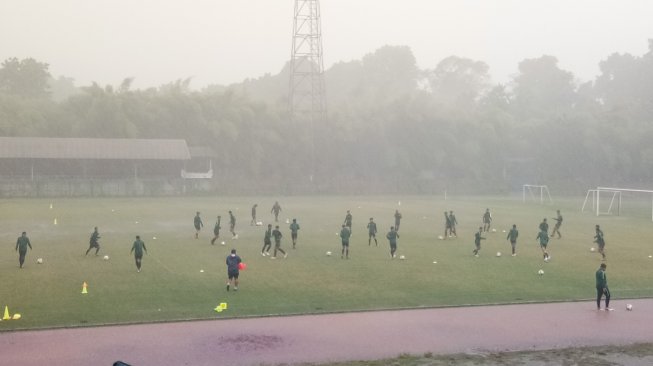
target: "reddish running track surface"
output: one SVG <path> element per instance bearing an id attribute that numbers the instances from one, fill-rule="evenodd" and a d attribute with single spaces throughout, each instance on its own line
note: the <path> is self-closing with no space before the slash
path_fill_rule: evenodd
<path id="1" fill-rule="evenodd" d="M 1 363 L 7 365 L 37 366 L 46 365 L 111 365 L 118 359 L 135 366 L 162 365 L 249 365 L 356 360 L 371 360 L 397 356 L 401 353 L 420 354 L 431 352 L 435 354 L 468 353 L 547 349 L 582 346 L 619 345 L 653 341 L 653 299 L 613 301 L 614 311 L 596 311 L 594 302 L 584 302 L 424 309 L 260 318 L 235 319 L 33 331 L 0 332 Z M 633 304 L 633 311 L 625 311 L 626 302 Z"/>

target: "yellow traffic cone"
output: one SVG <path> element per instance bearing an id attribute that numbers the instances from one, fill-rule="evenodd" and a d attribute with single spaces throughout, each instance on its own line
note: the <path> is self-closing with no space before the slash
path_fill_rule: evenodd
<path id="1" fill-rule="evenodd" d="M 221 302 L 219 306 L 224 310 L 227 310 L 228 306 L 227 308 L 227 303 L 225 302 L 222 303 Z"/>
<path id="2" fill-rule="evenodd" d="M 82 292 L 80 293 L 85 294 L 87 294 L 88 293 L 87 288 L 87 284 L 85 281 L 83 284 Z"/>
<path id="3" fill-rule="evenodd" d="M 10 320 L 11 318 L 9 314 L 9 311 L 8 306 L 5 306 L 4 314 L 3 319 L 4 320 Z"/>
<path id="4" fill-rule="evenodd" d="M 13 320 L 16 320 L 21 319 L 21 314 L 17 313 L 16 312 L 13 316 Z"/>
<path id="5" fill-rule="evenodd" d="M 214 309 L 214 310 L 219 313 L 223 311 L 222 307 L 219 305 Z"/>

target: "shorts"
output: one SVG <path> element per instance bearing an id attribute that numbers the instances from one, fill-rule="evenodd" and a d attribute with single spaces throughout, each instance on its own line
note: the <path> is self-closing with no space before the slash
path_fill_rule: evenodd
<path id="1" fill-rule="evenodd" d="M 292 232 L 294 233 L 291 233 L 291 239 L 297 239 L 298 234 L 296 232 Z"/>
<path id="2" fill-rule="evenodd" d="M 275 248 L 280 248 L 281 244 L 280 240 L 279 242 L 277 242 L 275 240 Z"/>
<path id="3" fill-rule="evenodd" d="M 516 241 L 510 241 L 510 243 L 513 249 L 514 248 L 515 248 L 517 243 Z"/>
<path id="4" fill-rule="evenodd" d="M 342 241 L 342 246 L 345 247 L 349 247 L 349 241 Z"/>
<path id="5" fill-rule="evenodd" d="M 264 240 L 264 245 L 271 245 L 271 241 L 269 240 Z"/>
<path id="6" fill-rule="evenodd" d="M 135 260 L 140 261 L 142 260 L 143 255 L 141 254 L 139 255 L 135 254 Z"/>
<path id="7" fill-rule="evenodd" d="M 89 245 L 90 243 L 90 248 L 99 248 L 99 243 L 97 242 L 90 242 Z"/>
<path id="8" fill-rule="evenodd" d="M 200 229 L 202 228 L 198 225 L 195 225 L 195 229 L 198 231 L 202 230 Z"/>
<path id="9" fill-rule="evenodd" d="M 237 270 L 233 271 L 228 271 L 228 277 L 230 280 L 233 279 L 238 279 L 239 277 L 239 271 Z"/>
<path id="10" fill-rule="evenodd" d="M 390 243 L 390 247 L 392 250 L 396 250 L 397 246 L 397 244 L 395 243 Z"/>
<path id="11" fill-rule="evenodd" d="M 548 244 L 548 243 L 544 244 L 540 244 L 541 248 L 545 249 L 546 251 Z"/>
<path id="12" fill-rule="evenodd" d="M 372 237 L 376 238 L 376 233 L 369 233 L 369 237 L 372 238 Z"/>

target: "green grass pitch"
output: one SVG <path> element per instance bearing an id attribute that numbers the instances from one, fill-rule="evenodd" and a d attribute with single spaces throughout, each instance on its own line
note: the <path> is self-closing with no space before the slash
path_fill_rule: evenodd
<path id="1" fill-rule="evenodd" d="M 0 330 L 194 319 L 349 311 L 394 308 L 587 299 L 595 296 L 594 273 L 600 263 L 600 254 L 590 252 L 596 223 L 605 231 L 609 284 L 614 299 L 653 296 L 650 273 L 653 263 L 649 239 L 653 231 L 648 202 L 629 202 L 636 209 L 621 216 L 597 216 L 580 212 L 582 197 L 559 200 L 553 205 L 525 204 L 515 197 L 453 197 L 446 201 L 440 197 L 420 196 L 396 197 L 361 197 L 323 196 L 319 197 L 222 197 L 99 199 L 6 199 L 0 201 L 0 241 L 4 243 L 0 263 L 0 306 L 23 316 L 21 320 L 0 322 Z M 277 198 L 283 207 L 279 224 L 284 234 L 282 247 L 289 252 L 289 258 L 273 260 L 259 255 L 265 226 L 250 226 L 250 207 L 259 203 L 258 217 L 266 225 L 274 220 L 269 210 Z M 545 264 L 535 239 L 540 221 L 546 216 L 552 226 L 556 208 L 563 210 L 562 240 L 553 239 L 550 244 L 551 261 Z M 249 268 L 242 272 L 239 292 L 226 292 L 225 258 L 231 248 L 236 248 Z M 492 211 L 496 233 L 487 233 L 479 258 L 472 257 L 473 236 L 487 207 Z M 341 260 L 338 232 L 348 208 L 354 216 L 350 260 Z M 391 259 L 385 234 L 392 225 L 395 208 L 403 214 L 398 251 L 406 260 Z M 28 252 L 25 268 L 19 270 L 15 242 L 20 233 L 26 230 L 35 250 Z M 144 239 L 149 252 L 143 258 L 143 272 L 137 274 L 130 248 L 136 234 Z M 454 210 L 458 220 L 458 239 L 438 240 L 444 229 L 444 210 Z M 102 236 L 100 256 L 84 256 L 93 227 L 98 226 Z M 505 232 L 514 222 L 520 231 L 517 257 L 511 257 Z M 297 218 L 301 227 L 297 250 L 292 250 L 286 218 Z M 372 216 L 379 226 L 379 246 L 368 246 L 366 224 Z M 222 245 L 209 245 L 216 215 L 222 215 Z M 228 231 L 228 209 L 236 213 L 239 239 L 233 241 Z M 194 238 L 193 215 L 200 210 L 205 226 L 198 241 Z M 218 314 L 212 310 L 221 302 L 228 302 L 228 310 Z M 81 294 L 83 282 L 88 283 L 88 294 Z M 44 264 L 36 264 L 36 258 L 43 258 Z"/>

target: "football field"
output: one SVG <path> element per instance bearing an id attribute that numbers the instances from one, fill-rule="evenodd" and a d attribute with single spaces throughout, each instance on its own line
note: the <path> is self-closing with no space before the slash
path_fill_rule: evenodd
<path id="1" fill-rule="evenodd" d="M 601 225 L 606 241 L 609 284 L 613 298 L 653 297 L 650 272 L 653 265 L 653 251 L 648 240 L 653 232 L 649 202 L 629 202 L 634 209 L 619 216 L 597 216 L 579 211 L 584 197 L 557 199 L 553 205 L 522 204 L 521 197 L 454 197 L 412 196 L 321 196 L 313 197 L 221 197 L 33 199 L 0 199 L 0 240 L 4 243 L 0 263 L 0 306 L 23 316 L 21 320 L 0 322 L 0 330 L 269 315 L 524 302 L 568 301 L 595 297 L 594 273 L 601 262 L 600 255 L 591 251 L 595 223 Z M 283 208 L 278 221 L 284 235 L 282 246 L 289 254 L 287 259 L 271 259 L 260 255 L 265 225 L 275 222 L 269 210 L 277 199 Z M 562 239 L 552 239 L 549 245 L 551 261 L 545 264 L 535 237 L 544 216 L 553 227 L 556 208 L 563 214 Z M 234 247 L 248 267 L 242 272 L 239 292 L 226 292 L 225 258 Z M 494 232 L 486 233 L 478 259 L 472 255 L 474 233 L 486 208 L 491 208 Z M 338 232 L 348 209 L 354 217 L 349 260 L 341 259 Z M 393 223 L 396 208 L 403 214 L 397 253 L 407 259 L 391 259 L 385 235 Z M 28 252 L 25 268 L 19 270 L 15 242 L 22 231 L 26 231 L 34 249 Z M 147 247 L 142 272 L 138 274 L 130 250 L 136 234 L 141 236 Z M 438 240 L 444 232 L 444 211 L 454 210 L 458 221 L 458 238 Z M 99 226 L 101 250 L 99 256 L 85 255 L 93 226 Z M 520 231 L 516 257 L 512 257 L 505 233 L 515 223 Z M 301 226 L 297 248 L 293 251 L 286 219 L 296 218 Z M 373 216 L 379 228 L 378 246 L 369 246 L 366 224 Z M 217 214 L 222 216 L 221 237 L 215 245 L 209 244 Z M 236 214 L 238 239 L 234 241 L 228 231 L 228 210 Z M 205 226 L 197 240 L 194 236 L 193 217 L 200 210 Z M 258 203 L 258 219 L 264 226 L 250 226 L 252 204 Z M 228 302 L 228 309 L 218 314 L 213 309 L 220 303 Z M 83 282 L 88 283 L 88 294 L 81 294 Z"/>

